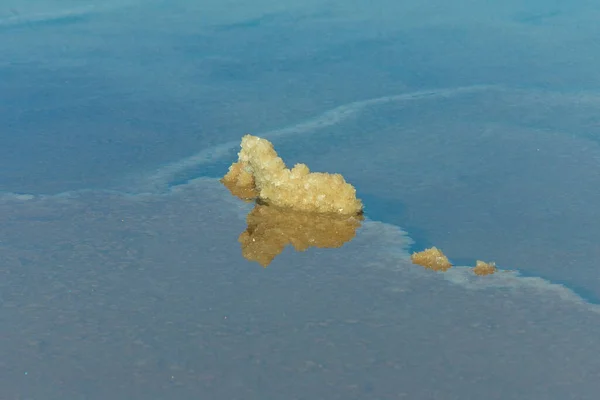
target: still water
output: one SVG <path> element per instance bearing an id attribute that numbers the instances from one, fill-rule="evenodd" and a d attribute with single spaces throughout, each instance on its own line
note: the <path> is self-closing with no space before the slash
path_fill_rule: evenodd
<path id="1" fill-rule="evenodd" d="M 0 399 L 465 399 L 595 399 L 599 390 L 600 276 L 596 273 L 600 235 L 600 157 L 598 11 L 592 2 L 470 2 L 312 1 L 299 3 L 259 1 L 249 5 L 236 1 L 28 1 L 7 0 L 0 5 L 0 355 Z M 304 161 L 315 171 L 341 172 L 365 203 L 365 219 L 349 230 L 333 223 L 285 214 L 274 215 L 233 197 L 218 181 L 235 159 L 241 137 L 245 132 L 269 138 L 288 165 Z M 430 246 L 439 246 L 455 265 L 444 273 L 411 264 L 410 254 Z M 471 269 L 476 260 L 496 262 L 498 270 L 490 276 L 476 276 Z M 237 239 L 249 234 L 254 256 L 270 259 L 265 269 Z M 319 247 L 318 236 L 331 241 Z"/>

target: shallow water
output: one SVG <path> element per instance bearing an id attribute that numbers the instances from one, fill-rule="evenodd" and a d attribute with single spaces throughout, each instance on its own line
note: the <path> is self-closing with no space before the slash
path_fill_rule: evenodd
<path id="1" fill-rule="evenodd" d="M 266 269 L 242 259 L 236 238 L 245 228 L 245 212 L 215 180 L 197 180 L 180 190 L 162 195 L 126 195 L 94 192 L 26 201 L 6 199 L 2 205 L 2 243 L 6 274 L 2 284 L 2 325 L 7 327 L 0 344 L 3 350 L 1 386 L 9 398 L 188 398 L 200 395 L 212 398 L 271 398 L 286 393 L 286 398 L 396 398 L 402 395 L 423 398 L 464 398 L 465 394 L 501 399 L 518 396 L 562 399 L 572 394 L 589 399 L 599 389 L 595 373 L 600 365 L 592 349 L 600 329 L 597 306 L 590 305 L 562 286 L 505 272 L 476 279 L 468 268 L 456 267 L 447 274 L 438 274 L 411 264 L 406 254 L 411 241 L 399 227 L 365 220 L 355 239 L 339 250 L 325 249 L 296 253 L 285 251 Z"/>
<path id="2" fill-rule="evenodd" d="M 381 1 L 378 9 L 369 2 L 253 2 L 252 8 L 240 2 L 136 1 L 101 3 L 40 0 L 26 3 L 9 1 L 0 6 L 0 269 L 0 389 L 2 399 L 266 399 L 333 399 L 596 398 L 600 388 L 598 350 L 600 288 L 597 274 L 600 156 L 597 12 L 592 2 L 504 2 L 493 10 L 487 2 L 468 2 L 468 8 L 437 1 L 414 3 Z M 234 158 L 241 136 L 247 132 L 269 138 L 287 163 L 305 162 L 315 171 L 341 172 L 364 200 L 366 217 L 352 239 L 339 248 L 314 248 L 296 253 L 289 245 L 265 268 L 244 258 L 238 239 L 254 206 L 233 198 L 218 181 Z M 443 274 L 410 264 L 410 251 L 438 245 L 457 266 Z M 479 278 L 470 269 L 477 259 L 497 262 L 499 272 Z"/>

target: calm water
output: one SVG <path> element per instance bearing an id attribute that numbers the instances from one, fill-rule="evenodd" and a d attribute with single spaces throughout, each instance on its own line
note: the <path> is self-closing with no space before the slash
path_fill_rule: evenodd
<path id="1" fill-rule="evenodd" d="M 468 399 L 595 399 L 599 390 L 600 277 L 595 260 L 600 257 L 600 143 L 599 7 L 592 1 L 508 1 L 494 6 L 485 1 L 453 2 L 331 1 L 277 2 L 107 1 L 5 1 L 0 6 L 0 303 L 0 399 Z M 244 258 L 237 238 L 251 223 L 253 205 L 235 199 L 217 182 L 235 157 L 241 136 L 248 132 L 271 139 L 286 163 L 305 162 L 315 171 L 341 172 L 364 199 L 366 219 L 342 248 L 311 248 L 300 253 L 287 246 L 266 269 Z M 411 264 L 410 251 L 438 245 L 457 266 L 440 274 Z M 492 276 L 476 277 L 469 268 L 478 259 L 496 262 L 500 270 Z M 272 221 L 258 220 L 267 231 Z M 294 231 L 294 219 L 282 227 Z"/>

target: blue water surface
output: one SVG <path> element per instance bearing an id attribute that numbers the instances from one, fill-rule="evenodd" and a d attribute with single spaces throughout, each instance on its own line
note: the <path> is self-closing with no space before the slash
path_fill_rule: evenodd
<path id="1" fill-rule="evenodd" d="M 0 375 L 0 399 L 468 399 L 596 399 L 599 391 L 600 276 L 597 272 L 600 234 L 600 55 L 600 9 L 595 1 L 401 1 L 379 0 L 320 1 L 62 0 L 4 1 L 0 3 Z M 218 180 L 236 158 L 240 139 L 247 132 L 269 139 L 289 166 L 302 161 L 315 171 L 340 172 L 356 189 L 365 206 L 365 218 L 354 239 L 335 249 L 313 247 L 297 253 L 288 245 L 266 269 L 242 257 L 238 238 L 254 205 L 232 197 Z M 445 273 L 426 270 L 410 263 L 410 253 L 432 246 L 440 247 L 456 266 Z M 497 273 L 479 278 L 470 270 L 477 260 L 497 262 Z"/>

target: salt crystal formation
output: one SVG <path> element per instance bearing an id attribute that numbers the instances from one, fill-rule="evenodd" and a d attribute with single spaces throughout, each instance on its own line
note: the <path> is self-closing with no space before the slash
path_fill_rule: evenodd
<path id="1" fill-rule="evenodd" d="M 273 147 L 272 143 L 265 139 L 250 135 L 245 135 L 242 140 L 237 162 L 231 165 L 228 172 L 221 181 L 237 196 L 248 198 L 257 198 L 260 203 L 306 212 L 329 213 L 348 215 L 362 214 L 363 205 L 356 195 L 355 188 L 350 184 L 339 174 L 334 174 L 311 172 L 305 164 L 297 164 L 291 169 L 287 168 L 284 162 L 277 154 Z"/>
<path id="2" fill-rule="evenodd" d="M 476 266 L 474 267 L 473 272 L 477 275 L 481 276 L 493 274 L 495 273 L 497 269 L 494 262 L 489 263 L 479 260 L 476 261 Z"/>
<path id="3" fill-rule="evenodd" d="M 411 256 L 411 259 L 414 264 L 420 265 L 424 267 L 432 270 L 445 272 L 452 267 L 452 265 L 446 256 L 442 252 L 442 251 L 435 247 L 431 247 L 420 252 L 413 253 Z"/>

